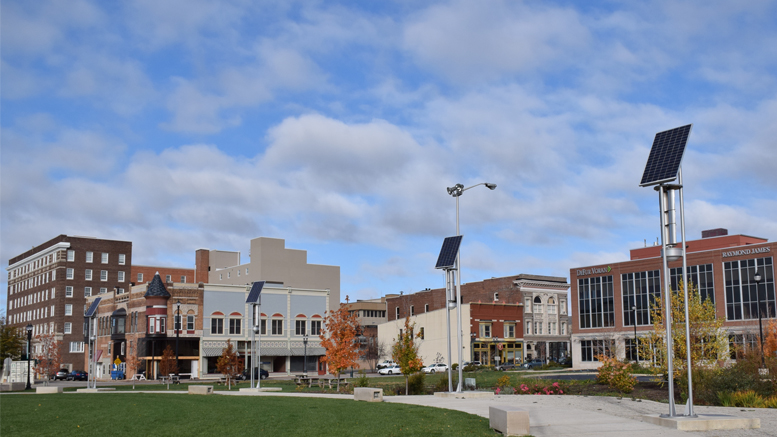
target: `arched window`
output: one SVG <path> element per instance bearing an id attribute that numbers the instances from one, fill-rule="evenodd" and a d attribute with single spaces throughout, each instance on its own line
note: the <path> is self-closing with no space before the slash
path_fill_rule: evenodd
<path id="1" fill-rule="evenodd" d="M 556 308 L 557 308 L 555 300 L 552 296 L 548 300 L 548 305 L 547 303 L 548 309 L 548 314 L 556 314 Z"/>
<path id="2" fill-rule="evenodd" d="M 533 310 L 534 313 L 542 313 L 543 311 L 543 307 L 541 298 L 537 295 L 534 299 Z"/>

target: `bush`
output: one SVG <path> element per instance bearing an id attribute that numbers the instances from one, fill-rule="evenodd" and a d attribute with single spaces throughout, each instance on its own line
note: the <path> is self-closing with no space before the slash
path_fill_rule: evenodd
<path id="1" fill-rule="evenodd" d="M 472 364 L 469 364 L 465 366 L 463 370 L 465 372 L 473 372 L 477 370 L 479 370 L 480 367 Z"/>
<path id="2" fill-rule="evenodd" d="M 731 396 L 734 406 L 738 407 L 753 408 L 764 408 L 764 399 L 753 390 L 747 390 L 745 391 L 735 393 Z"/>
<path id="3" fill-rule="evenodd" d="M 441 375 L 436 384 L 434 385 L 433 390 L 436 392 L 447 392 L 449 387 L 448 386 L 448 377 L 447 373 Z M 457 379 L 454 374 L 453 383 L 453 387 L 455 391 L 457 384 Z"/>
<path id="4" fill-rule="evenodd" d="M 545 394 L 549 395 L 554 394 L 564 394 L 564 386 L 559 382 L 548 383 L 547 381 L 541 380 L 534 380 L 530 381 L 525 381 L 514 388 L 514 392 L 517 394 Z"/>
<path id="5" fill-rule="evenodd" d="M 622 362 L 614 358 L 603 356 L 597 357 L 602 363 L 598 371 L 597 382 L 608 385 L 610 387 L 617 390 L 622 393 L 631 393 L 638 380 L 630 374 L 630 363 Z"/>
<path id="6" fill-rule="evenodd" d="M 356 387 L 368 387 L 369 385 L 369 380 L 364 370 L 360 370 L 359 373 L 359 377 L 354 380 L 353 385 Z"/>
<path id="7" fill-rule="evenodd" d="M 425 372 L 420 372 L 409 376 L 408 381 L 408 389 L 410 395 L 414 395 L 425 394 Z"/>
<path id="8" fill-rule="evenodd" d="M 451 367 L 452 372 L 453 371 L 456 371 L 458 368 L 459 364 L 457 363 L 453 363 Z"/>

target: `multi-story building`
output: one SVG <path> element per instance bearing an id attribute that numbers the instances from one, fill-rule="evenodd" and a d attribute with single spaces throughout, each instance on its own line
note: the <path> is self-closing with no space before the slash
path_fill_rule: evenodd
<path id="1" fill-rule="evenodd" d="M 129 291 L 132 254 L 132 242 L 60 235 L 10 259 L 8 268 L 7 319 L 10 325 L 24 330 L 27 324 L 33 327 L 33 336 L 53 334 L 57 340 L 62 342 L 62 366 L 69 369 L 81 369 L 84 362 L 84 314 L 86 297 L 109 293 L 123 294 Z M 40 346 L 33 341 L 33 353 L 37 353 Z"/>
<path id="2" fill-rule="evenodd" d="M 385 323 L 387 321 L 386 308 L 386 297 L 393 297 L 394 295 L 378 298 L 379 299 L 358 300 L 355 302 L 348 302 L 341 305 L 348 308 L 349 313 L 355 313 L 361 329 L 359 338 L 362 354 L 359 363 L 359 369 L 365 369 L 370 370 L 374 369 L 380 359 L 388 353 L 385 344 L 378 343 L 378 325 Z"/>
<path id="3" fill-rule="evenodd" d="M 525 274 L 489 279 L 483 281 L 461 284 L 461 303 L 503 303 L 523 306 L 521 325 L 515 328 L 521 330 L 523 345 L 521 357 L 514 357 L 515 360 L 538 358 L 561 358 L 568 355 L 570 334 L 567 310 L 569 285 L 566 278 Z M 391 321 L 445 308 L 445 289 L 440 288 L 432 290 L 428 289 L 414 293 L 387 297 L 387 318 Z M 477 345 L 485 350 L 485 343 Z"/>
<path id="4" fill-rule="evenodd" d="M 340 266 L 307 264 L 307 251 L 285 248 L 285 240 L 261 237 L 250 241 L 249 263 L 241 264 L 240 252 L 200 249 L 196 251 L 195 281 L 213 284 L 226 284 L 243 285 L 264 280 L 268 286 L 287 287 L 303 289 L 330 290 L 330 310 L 338 310 L 340 303 Z"/>
<path id="5" fill-rule="evenodd" d="M 190 268 L 174 267 L 148 266 L 132 265 L 131 280 L 133 284 L 138 285 L 150 282 L 157 273 L 164 283 L 195 283 L 195 270 Z"/>
<path id="6" fill-rule="evenodd" d="M 649 246 L 631 250 L 630 260 L 604 265 L 570 268 L 572 287 L 572 320 L 576 321 L 572 333 L 573 367 L 578 368 L 598 368 L 597 353 L 608 352 L 622 358 L 641 361 L 635 346 L 635 337 L 653 329 L 650 313 L 652 306 L 663 299 L 664 272 L 660 246 Z M 769 243 L 766 239 L 742 235 L 728 235 L 724 229 L 702 232 L 702 239 L 686 241 L 688 282 L 697 288 L 703 299 L 710 299 L 715 303 L 716 314 L 729 334 L 730 346 L 757 342 L 759 313 L 764 320 L 775 318 L 775 294 L 773 252 L 777 249 L 777 243 Z M 676 291 L 682 276 L 682 260 L 669 263 L 671 288 Z M 758 270 L 763 278 L 759 285 L 753 278 Z"/>
<path id="7" fill-rule="evenodd" d="M 107 378 L 115 367 L 123 372 L 142 373 L 149 379 L 157 378 L 163 351 L 169 346 L 178 355 L 178 373 L 196 378 L 200 375 L 200 339 L 203 333 L 202 317 L 204 286 L 200 284 L 174 283 L 164 283 L 157 273 L 149 282 L 133 286 L 128 293 L 111 292 L 86 299 L 90 302 L 97 297 L 102 298 L 92 325 L 95 337 L 96 367 L 93 371 L 97 378 Z M 135 357 L 138 361 L 135 368 L 127 369 L 127 357 Z M 88 353 L 83 361 L 84 369 L 88 368 Z"/>

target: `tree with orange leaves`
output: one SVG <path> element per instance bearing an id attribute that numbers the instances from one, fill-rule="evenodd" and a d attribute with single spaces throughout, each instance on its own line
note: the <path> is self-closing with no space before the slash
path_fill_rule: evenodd
<path id="1" fill-rule="evenodd" d="M 405 319 L 404 329 L 400 331 L 397 339 L 392 347 L 392 359 L 396 362 L 406 379 L 406 395 L 409 395 L 409 375 L 419 371 L 424 367 L 422 359 L 418 355 L 418 346 L 415 341 L 415 338 L 420 338 L 420 332 L 414 336 L 414 331 L 415 323 L 410 324 L 409 317 Z"/>
<path id="2" fill-rule="evenodd" d="M 766 358 L 777 358 L 777 321 L 771 320 L 767 327 L 767 332 L 764 341 L 764 353 Z"/>
<path id="3" fill-rule="evenodd" d="M 349 312 L 347 307 L 341 305 L 337 311 L 328 311 L 323 324 L 319 337 L 326 352 L 325 356 L 321 357 L 321 361 L 326 363 L 331 374 L 337 376 L 339 392 L 339 375 L 348 368 L 356 366 L 362 353 L 357 338 L 360 326 L 357 320 L 357 314 Z"/>
<path id="4" fill-rule="evenodd" d="M 50 377 L 58 371 L 61 364 L 62 356 L 61 350 L 62 342 L 56 340 L 55 334 L 41 334 L 34 336 L 40 345 L 40 351 L 36 357 L 37 364 L 35 368 L 36 373 L 45 375 L 46 383 Z"/>

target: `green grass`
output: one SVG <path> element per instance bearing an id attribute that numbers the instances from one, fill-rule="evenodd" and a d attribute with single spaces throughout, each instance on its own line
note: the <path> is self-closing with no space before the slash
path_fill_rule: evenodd
<path id="1" fill-rule="evenodd" d="M 488 419 L 456 411 L 391 403 L 369 403 L 350 400 L 260 396 L 200 396 L 179 394 L 125 393 L 100 393 L 96 394 L 53 394 L 49 395 L 19 394 L 0 396 L 0 435 L 13 436 L 108 435 L 112 436 L 133 435 L 260 435 L 413 436 L 497 436 L 489 427 Z"/>

